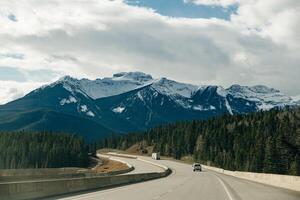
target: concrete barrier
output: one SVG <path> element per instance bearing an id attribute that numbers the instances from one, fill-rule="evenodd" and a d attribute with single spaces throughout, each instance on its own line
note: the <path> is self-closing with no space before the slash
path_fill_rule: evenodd
<path id="1" fill-rule="evenodd" d="M 133 159 L 137 159 L 138 157 L 138 156 L 126 154 L 122 154 L 114 152 L 109 152 L 107 153 L 106 154 L 106 155 L 110 155 L 120 157 L 128 158 Z"/>
<path id="2" fill-rule="evenodd" d="M 0 170 L 0 182 L 11 182 L 29 180 L 49 179 L 50 178 L 56 179 L 61 178 L 72 178 L 85 177 L 87 173 L 90 173 L 91 171 L 86 169 L 80 168 L 45 168 L 43 169 L 10 169 Z M 84 173 L 80 171 L 85 171 Z"/>
<path id="3" fill-rule="evenodd" d="M 21 182 L 11 183 L 0 183 L 0 195 L 1 199 L 9 200 L 24 199 L 34 199 L 53 196 L 54 195 L 58 195 L 75 192 L 87 190 L 103 188 L 121 185 L 135 183 L 158 178 L 162 177 L 160 173 L 147 173 L 145 174 L 136 174 L 128 175 L 112 176 L 102 177 L 84 178 L 64 179 L 54 180 L 32 181 Z"/>
<path id="4" fill-rule="evenodd" d="M 8 175 L 0 176 L 0 183 L 7 182 L 16 182 L 32 180 L 36 180 L 57 179 L 64 179 L 79 178 L 98 177 L 116 175 L 127 173 L 134 170 L 134 167 L 129 164 L 128 163 L 128 168 L 126 169 L 114 171 L 109 172 L 97 173 L 94 171 L 88 169 L 84 169 L 76 171 L 67 171 L 67 173 L 61 173 L 61 170 L 55 171 L 51 171 L 51 169 L 49 174 L 45 173 L 47 171 L 43 170 L 43 173 L 35 172 L 31 174 L 32 173 L 26 173 L 23 175 L 19 172 L 14 175 L 12 174 Z M 31 170 L 29 171 L 33 171 L 35 170 Z"/>
<path id="5" fill-rule="evenodd" d="M 167 176 L 171 170 L 164 166 L 160 165 L 164 169 L 163 172 L 146 173 L 136 174 L 126 174 L 115 176 L 90 177 L 78 178 L 74 178 L 51 180 L 25 181 L 21 182 L 0 183 L 0 199 L 11 200 L 16 200 L 35 199 L 65 194 L 69 193 L 82 191 L 96 189 L 104 188 L 140 182 L 159 178 Z M 154 163 L 153 164 L 158 165 Z"/>
<path id="6" fill-rule="evenodd" d="M 23 175 L 13 176 L 0 176 L 0 183 L 3 182 L 15 182 L 20 181 L 33 180 L 37 180 L 54 179 L 60 179 L 73 178 L 88 177 L 88 173 L 74 173 L 72 174 L 60 174 L 36 175 L 27 175 L 21 176 Z"/>
<path id="7" fill-rule="evenodd" d="M 203 168 L 209 170 L 217 172 L 223 174 L 252 181 L 269 185 L 282 188 L 296 191 L 300 192 L 300 176 L 281 175 L 275 174 L 257 173 L 247 172 L 235 171 L 225 170 L 221 168 L 219 168 L 203 165 Z"/>
<path id="8" fill-rule="evenodd" d="M 52 168 L 34 169 L 1 169 L 0 172 L 0 176 L 20 176 L 18 175 L 27 176 L 41 175 L 56 174 L 71 174 L 75 173 L 79 170 L 83 170 L 85 168 L 75 168 L 69 167 L 71 168 Z"/>

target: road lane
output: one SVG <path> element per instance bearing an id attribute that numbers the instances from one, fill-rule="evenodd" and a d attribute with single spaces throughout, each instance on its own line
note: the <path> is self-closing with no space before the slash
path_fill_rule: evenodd
<path id="1" fill-rule="evenodd" d="M 300 199 L 300 193 L 288 190 L 262 184 L 242 179 L 236 178 L 231 176 L 220 174 L 216 174 L 216 176 L 220 177 L 225 183 L 229 189 L 235 200 L 251 200 L 255 199 L 274 200 L 289 200 Z"/>
<path id="2" fill-rule="evenodd" d="M 185 164 L 167 160 L 155 161 L 156 162 L 169 167 L 174 171 L 171 175 L 165 178 L 114 188 L 61 197 L 53 198 L 51 199 L 78 200 L 95 200 L 93 199 L 102 200 L 128 200 L 192 200 L 196 199 L 199 200 L 203 199 L 204 200 L 300 200 L 300 193 L 277 188 L 236 178 L 209 171 L 197 172 L 192 172 L 192 166 Z M 154 171 L 158 170 L 158 168 L 134 159 L 119 158 L 135 166 L 137 171 L 130 173 L 135 173 L 146 172 L 147 170 Z M 154 161 L 149 158 L 145 158 L 152 161 Z"/>
<path id="3" fill-rule="evenodd" d="M 149 164 L 136 159 L 120 158 L 119 159 L 129 163 L 134 167 L 134 170 L 126 174 L 134 174 L 145 173 L 158 172 L 162 172 L 165 171 L 161 168 L 160 167 Z"/>

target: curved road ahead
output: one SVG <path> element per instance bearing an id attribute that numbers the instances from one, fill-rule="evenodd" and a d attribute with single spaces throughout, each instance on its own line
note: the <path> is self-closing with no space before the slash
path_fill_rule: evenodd
<path id="1" fill-rule="evenodd" d="M 110 189 L 95 191 L 72 195 L 58 197 L 53 199 L 76 200 L 157 200 L 227 200 L 300 200 L 300 193 L 264 185 L 216 173 L 210 171 L 196 172 L 192 172 L 192 166 L 168 160 L 161 160 L 159 161 L 153 161 L 169 167 L 173 170 L 173 173 L 167 177 L 150 181 L 124 186 Z M 127 162 L 135 166 L 136 170 L 130 173 L 135 173 L 159 171 L 162 169 L 138 160 L 125 158 L 117 158 Z M 150 158 L 144 158 L 152 161 Z"/>

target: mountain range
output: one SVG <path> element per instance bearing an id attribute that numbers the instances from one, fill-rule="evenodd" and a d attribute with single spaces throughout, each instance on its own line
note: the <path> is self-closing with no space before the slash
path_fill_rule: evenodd
<path id="1" fill-rule="evenodd" d="M 107 78 L 93 80 L 85 79 L 77 79 L 66 76 L 51 84 L 40 87 L 21 98 L 0 106 L 0 131 L 16 131 L 25 130 L 42 131 L 65 132 L 78 134 L 90 140 L 104 137 L 113 133 L 124 133 L 144 130 L 151 127 L 172 122 L 185 120 L 204 119 L 225 114 L 241 114 L 271 109 L 275 107 L 293 106 L 300 105 L 300 96 L 293 98 L 285 95 L 278 90 L 261 85 L 249 87 L 250 86 L 233 85 L 228 88 L 213 85 L 201 86 L 177 82 L 166 78 L 155 79 L 150 75 L 140 72 L 122 72 Z"/>

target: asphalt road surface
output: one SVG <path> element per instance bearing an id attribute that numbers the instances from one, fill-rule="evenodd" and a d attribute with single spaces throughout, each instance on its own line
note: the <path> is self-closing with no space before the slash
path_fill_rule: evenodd
<path id="1" fill-rule="evenodd" d="M 76 200 L 157 200 L 300 200 L 300 193 L 265 185 L 209 171 L 197 172 L 192 172 L 192 166 L 190 165 L 167 160 L 161 160 L 159 161 L 153 161 L 169 167 L 173 170 L 173 173 L 167 177 L 150 181 L 130 185 L 109 189 L 80 193 L 57 197 L 51 199 Z M 162 170 L 159 168 L 138 160 L 123 158 L 118 158 L 130 163 L 137 169 L 130 173 L 152 172 Z M 150 158 L 146 158 L 152 161 Z"/>

